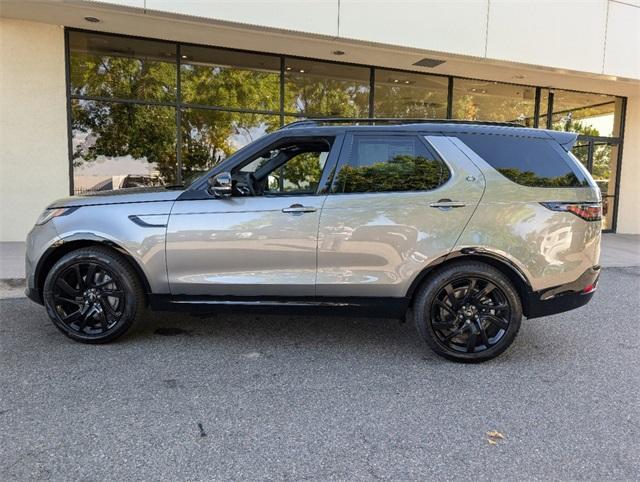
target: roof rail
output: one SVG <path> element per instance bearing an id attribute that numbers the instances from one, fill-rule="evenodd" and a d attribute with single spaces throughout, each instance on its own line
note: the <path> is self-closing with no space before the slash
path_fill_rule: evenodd
<path id="1" fill-rule="evenodd" d="M 398 125 L 417 124 L 421 123 L 428 124 L 440 123 L 470 125 L 484 125 L 514 127 L 525 127 L 521 124 L 513 122 L 480 121 L 464 120 L 442 119 L 430 119 L 420 118 L 416 119 L 400 118 L 311 118 L 289 123 L 279 129 L 285 129 L 308 126 L 319 126 L 325 124 L 354 124 L 365 123 L 373 125 L 376 124 L 394 124 Z"/>

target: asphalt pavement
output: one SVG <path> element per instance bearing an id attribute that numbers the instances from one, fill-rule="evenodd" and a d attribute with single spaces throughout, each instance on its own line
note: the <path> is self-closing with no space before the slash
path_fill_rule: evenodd
<path id="1" fill-rule="evenodd" d="M 513 347 L 497 359 L 480 365 L 459 365 L 434 356 L 418 338 L 413 325 L 380 319 L 252 315 L 240 314 L 207 317 L 153 313 L 122 341 L 98 347 L 74 343 L 55 330 L 42 308 L 25 299 L 0 300 L 0 479 L 167 480 L 231 479 L 237 480 L 472 479 L 530 480 L 543 479 L 640 479 L 640 268 L 606 268 L 594 300 L 582 309 L 538 320 L 525 321 Z M 486 436 L 489 431 L 498 431 L 504 438 Z"/>

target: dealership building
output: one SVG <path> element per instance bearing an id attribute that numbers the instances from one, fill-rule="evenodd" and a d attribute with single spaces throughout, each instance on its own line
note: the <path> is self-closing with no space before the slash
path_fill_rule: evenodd
<path id="1" fill-rule="evenodd" d="M 621 233 L 640 233 L 640 0 L 395 0 L 210 0 L 0 1 L 0 241 L 22 241 L 42 209 L 54 199 L 70 195 L 148 185 L 186 183 L 252 140 L 295 120 L 312 117 L 393 117 L 513 122 L 533 127 L 577 132 L 579 138 L 573 152 L 587 167 L 602 190 L 605 212 L 604 229 Z"/>

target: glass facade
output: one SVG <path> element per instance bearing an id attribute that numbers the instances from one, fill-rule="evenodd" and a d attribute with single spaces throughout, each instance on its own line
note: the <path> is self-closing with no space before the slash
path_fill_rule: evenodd
<path id="1" fill-rule="evenodd" d="M 374 96 L 374 111 L 375 117 L 417 118 L 439 118 L 443 119 L 447 117 L 448 78 L 444 77 L 403 72 L 381 69 L 375 69 Z"/>
<path id="2" fill-rule="evenodd" d="M 466 120 L 477 120 L 507 122 L 513 122 L 533 127 L 535 111 L 536 88 L 526 86 L 467 79 L 454 79 L 452 118 Z"/>
<path id="3" fill-rule="evenodd" d="M 71 150 L 70 161 L 73 166 L 73 193 L 159 184 L 185 184 L 255 139 L 287 123 L 310 117 L 370 118 L 375 117 L 454 119 L 513 122 L 528 126 L 576 132 L 580 137 L 574 153 L 592 173 L 603 192 L 607 211 L 605 227 L 614 227 L 622 128 L 625 99 L 607 95 L 559 90 L 530 86 L 403 71 L 298 58 L 119 36 L 68 29 L 67 34 Z"/>
<path id="4" fill-rule="evenodd" d="M 315 61 L 285 58 L 284 85 L 284 110 L 288 113 L 299 114 L 307 116 L 347 117 L 369 117 L 370 68 Z"/>

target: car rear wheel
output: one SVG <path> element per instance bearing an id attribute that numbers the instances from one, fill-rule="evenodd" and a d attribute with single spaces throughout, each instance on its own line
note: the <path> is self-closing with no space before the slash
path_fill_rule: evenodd
<path id="1" fill-rule="evenodd" d="M 44 284 L 44 300 L 46 309 L 55 326 L 67 336 L 77 341 L 88 343 L 105 343 L 120 337 L 129 330 L 144 304 L 144 292 L 137 275 L 126 260 L 116 252 L 107 248 L 97 247 L 80 248 L 67 254 L 56 262 L 48 274 Z"/>
<path id="2" fill-rule="evenodd" d="M 462 362 L 481 362 L 496 357 L 509 347 L 515 338 L 520 327 L 522 315 L 521 301 L 516 290 L 507 277 L 498 270 L 486 264 L 473 261 L 452 264 L 436 272 L 421 288 L 415 300 L 414 309 L 414 319 L 419 332 L 430 348 L 439 355 L 451 360 Z"/>

